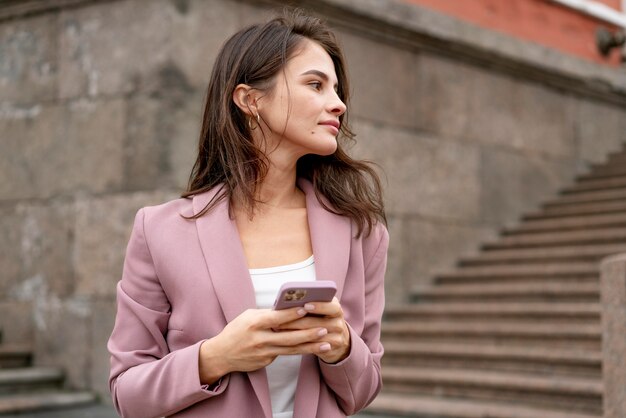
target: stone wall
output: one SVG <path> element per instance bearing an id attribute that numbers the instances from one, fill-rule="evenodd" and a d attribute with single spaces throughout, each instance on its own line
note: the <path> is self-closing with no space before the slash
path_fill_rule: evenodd
<path id="1" fill-rule="evenodd" d="M 67 2 L 73 7 L 41 8 L 20 15 L 0 12 L 0 122 L 0 266 L 0 324 L 5 342 L 33 342 L 38 364 L 62 365 L 68 371 L 70 386 L 94 389 L 108 398 L 108 358 L 105 345 L 113 323 L 115 286 L 120 276 L 125 248 L 136 209 L 177 197 L 185 185 L 194 157 L 204 93 L 213 59 L 225 37 L 247 24 L 265 19 L 278 2 L 222 0 L 150 0 L 86 1 Z M 358 136 L 353 154 L 378 161 L 386 173 L 386 193 L 391 241 L 387 286 L 388 303 L 402 302 L 413 285 L 428 283 L 435 272 L 451 268 L 458 257 L 476 250 L 481 242 L 494 238 L 500 226 L 511 223 L 565 185 L 590 162 L 598 162 L 626 141 L 626 75 L 497 35 L 394 0 L 303 0 L 294 3 L 312 7 L 335 27 L 347 54 L 353 89 L 351 119 Z"/>

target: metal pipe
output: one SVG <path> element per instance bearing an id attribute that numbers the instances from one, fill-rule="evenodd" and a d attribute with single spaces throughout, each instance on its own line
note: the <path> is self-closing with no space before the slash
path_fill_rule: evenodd
<path id="1" fill-rule="evenodd" d="M 620 27 L 626 30 L 626 15 L 624 12 L 620 12 L 604 4 L 591 0 L 549 0 L 551 1 L 576 10 L 580 12 L 606 22 Z M 622 8 L 626 10 L 626 0 L 622 0 L 623 4 Z"/>

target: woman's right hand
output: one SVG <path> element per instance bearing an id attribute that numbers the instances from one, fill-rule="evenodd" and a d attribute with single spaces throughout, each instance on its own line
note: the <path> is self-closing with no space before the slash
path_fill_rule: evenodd
<path id="1" fill-rule="evenodd" d="M 202 384 L 212 384 L 226 374 L 237 371 L 244 372 L 253 371 L 269 365 L 279 355 L 287 355 L 313 353 L 319 352 L 319 343 L 315 343 L 326 334 L 327 330 L 323 328 L 316 328 L 280 331 L 273 331 L 282 325 L 303 317 L 307 312 L 302 308 L 291 308 L 282 310 L 260 309 L 250 309 L 245 311 L 228 324 L 217 336 L 207 340 L 201 345 L 199 357 L 200 380 Z"/>

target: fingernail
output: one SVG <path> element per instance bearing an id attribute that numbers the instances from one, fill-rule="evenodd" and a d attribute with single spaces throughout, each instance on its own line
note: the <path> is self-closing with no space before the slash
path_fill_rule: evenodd
<path id="1" fill-rule="evenodd" d="M 320 351 L 325 352 L 330 350 L 331 348 L 330 344 L 329 343 L 325 343 L 320 346 Z"/>
<path id="2" fill-rule="evenodd" d="M 318 331 L 318 336 L 321 337 L 327 334 L 328 333 L 327 329 L 323 328 Z"/>
<path id="3" fill-rule="evenodd" d="M 297 310 L 297 314 L 301 316 L 304 316 L 307 312 L 303 309 L 301 308 Z"/>
<path id="4" fill-rule="evenodd" d="M 315 305 L 308 303 L 304 305 L 304 309 L 308 311 L 311 311 L 315 309 Z"/>

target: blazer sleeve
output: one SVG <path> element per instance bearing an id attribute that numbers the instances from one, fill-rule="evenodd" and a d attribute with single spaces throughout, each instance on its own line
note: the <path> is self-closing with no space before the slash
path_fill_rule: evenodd
<path id="1" fill-rule="evenodd" d="M 352 415 L 364 408 L 376 397 L 382 387 L 382 380 L 380 362 L 384 351 L 380 339 L 381 320 L 384 308 L 384 277 L 386 268 L 389 239 L 388 231 L 382 224 L 378 224 L 371 238 L 377 239 L 378 244 L 373 255 L 365 254 L 365 286 L 364 325 L 361 335 L 348 324 L 351 340 L 351 349 L 348 357 L 336 364 L 329 364 L 319 360 L 321 373 L 326 384 L 332 389 L 335 394 L 339 405 L 346 415 Z"/>
<path id="2" fill-rule="evenodd" d="M 114 406 L 121 416 L 134 418 L 167 416 L 223 392 L 228 384 L 228 375 L 210 388 L 200 383 L 198 359 L 201 341 L 186 348 L 170 352 L 165 338 L 170 314 L 170 304 L 157 276 L 146 238 L 144 225 L 145 209 L 140 209 L 137 214 L 127 249 L 122 278 L 117 287 L 117 313 L 114 328 L 108 343 L 108 349 L 111 355 L 111 371 L 109 381 Z"/>

